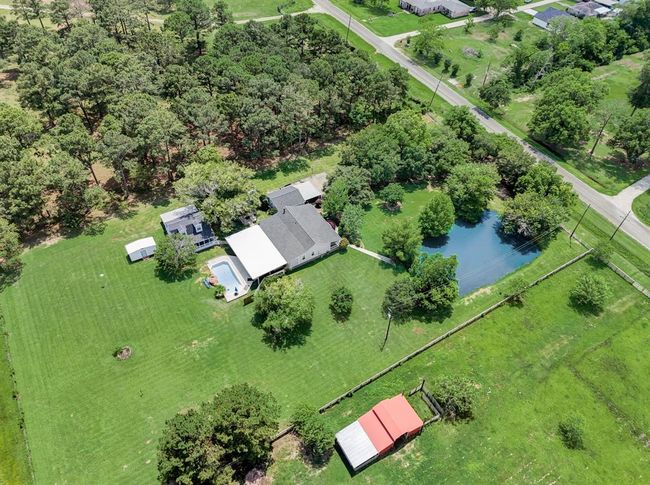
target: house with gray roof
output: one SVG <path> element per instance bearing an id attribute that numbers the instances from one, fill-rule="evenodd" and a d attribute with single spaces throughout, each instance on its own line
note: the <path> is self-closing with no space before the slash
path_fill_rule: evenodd
<path id="1" fill-rule="evenodd" d="M 549 7 L 542 11 L 537 13 L 534 17 L 532 23 L 537 26 L 542 28 L 548 30 L 550 23 L 555 19 L 564 17 L 568 18 L 572 17 L 566 12 L 553 7 Z"/>
<path id="2" fill-rule="evenodd" d="M 588 2 L 583 2 L 573 5 L 567 9 L 568 13 L 578 18 L 583 19 L 589 17 L 603 17 L 607 15 L 611 10 L 611 9 L 596 2 L 592 1 L 586 1 Z"/>
<path id="3" fill-rule="evenodd" d="M 322 197 L 322 192 L 308 180 L 285 186 L 278 190 L 270 192 L 268 195 L 270 205 L 274 208 L 279 211 L 287 206 L 292 206 L 301 205 L 307 203 L 313 203 Z"/>
<path id="4" fill-rule="evenodd" d="M 197 252 L 217 245 L 217 239 L 210 225 L 203 220 L 203 216 L 197 208 L 193 205 L 189 205 L 161 214 L 161 223 L 166 234 L 169 235 L 179 233 L 189 236 L 193 241 L 196 247 Z"/>
<path id="5" fill-rule="evenodd" d="M 433 13 L 441 13 L 450 18 L 456 18 L 469 15 L 469 14 L 476 9 L 458 0 L 400 0 L 399 4 L 401 8 L 416 15 L 421 16 Z"/>

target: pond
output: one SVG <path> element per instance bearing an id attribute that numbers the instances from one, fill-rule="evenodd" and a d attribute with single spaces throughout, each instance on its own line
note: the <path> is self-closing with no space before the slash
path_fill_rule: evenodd
<path id="1" fill-rule="evenodd" d="M 422 249 L 427 254 L 440 253 L 446 257 L 453 255 L 457 256 L 458 262 L 457 275 L 460 296 L 464 296 L 482 287 L 489 286 L 511 272 L 535 259 L 540 254 L 540 250 L 535 243 L 523 239 L 506 236 L 501 231 L 501 224 L 497 213 L 492 211 L 486 211 L 478 224 L 470 224 L 460 221 L 455 223 L 448 235 L 433 239 L 425 239 Z"/>

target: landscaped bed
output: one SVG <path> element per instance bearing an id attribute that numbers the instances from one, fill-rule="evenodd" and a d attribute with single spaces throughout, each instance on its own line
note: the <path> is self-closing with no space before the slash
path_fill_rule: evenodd
<path id="1" fill-rule="evenodd" d="M 100 482 L 107 477 L 131 483 L 152 483 L 155 478 L 157 440 L 164 421 L 177 412 L 207 399 L 226 384 L 245 381 L 273 393 L 281 404 L 284 423 L 295 405 L 304 400 L 320 405 L 398 358 L 500 299 L 498 286 L 457 302 L 453 316 L 440 323 L 418 321 L 395 326 L 383 352 L 379 351 L 387 324 L 380 309 L 384 291 L 400 271 L 353 250 L 329 256 L 294 273 L 315 294 L 314 322 L 300 345 L 276 352 L 263 341 L 263 332 L 252 325 L 253 305 L 215 301 L 213 292 L 205 289 L 199 276 L 172 284 L 156 277 L 154 260 L 130 265 L 124 259 L 122 244 L 144 234 L 161 235 L 157 216 L 169 207 L 144 207 L 129 219 L 109 221 L 103 234 L 64 240 L 51 246 L 34 248 L 24 255 L 25 268 L 19 282 L 0 295 L 0 302 L 5 313 L 37 480 L 46 481 Z M 541 257 L 518 272 L 529 281 L 574 256 L 580 250 L 562 235 Z M 355 301 L 350 319 L 343 324 L 333 320 L 328 305 L 334 280 L 351 288 Z M 118 361 L 111 355 L 116 347 L 127 344 L 133 352 L 128 360 Z M 201 263 L 224 252 L 215 248 L 200 254 Z"/>

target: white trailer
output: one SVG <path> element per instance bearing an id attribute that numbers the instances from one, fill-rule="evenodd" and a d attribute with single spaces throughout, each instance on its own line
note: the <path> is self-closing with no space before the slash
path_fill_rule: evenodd
<path id="1" fill-rule="evenodd" d="M 140 239 L 125 245 L 125 249 L 131 262 L 135 262 L 146 258 L 151 256 L 155 253 L 156 247 L 155 241 L 152 236 L 146 238 Z"/>

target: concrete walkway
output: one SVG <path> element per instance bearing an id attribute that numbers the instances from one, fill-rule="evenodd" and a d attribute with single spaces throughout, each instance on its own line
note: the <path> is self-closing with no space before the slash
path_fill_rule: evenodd
<path id="1" fill-rule="evenodd" d="M 537 13 L 534 8 L 557 2 L 557 0 L 540 0 L 540 1 L 517 7 L 514 11 L 514 13 L 523 12 L 533 16 Z M 399 34 L 393 36 L 379 37 L 391 45 L 393 45 L 402 40 L 408 37 L 412 37 L 418 35 L 420 31 L 413 31 L 405 33 Z M 441 28 L 450 29 L 461 27 L 466 25 L 468 18 L 440 25 Z M 487 14 L 478 17 L 474 17 L 474 23 L 480 23 L 492 19 L 492 14 Z"/>
<path id="2" fill-rule="evenodd" d="M 259 22 L 263 22 L 277 20 L 281 19 L 283 15 L 274 15 L 276 16 L 263 17 L 259 18 L 238 20 L 233 23 L 239 24 L 243 24 L 247 23 L 251 21 Z M 295 16 L 301 14 L 305 14 L 326 13 L 318 5 L 314 5 L 314 6 L 306 10 L 299 12 L 295 12 L 288 15 Z"/>
<path id="3" fill-rule="evenodd" d="M 650 190 L 650 174 L 642 179 L 629 186 L 614 196 L 610 196 L 610 200 L 622 211 L 626 213 L 632 209 L 633 200 L 647 191 Z"/>
<path id="4" fill-rule="evenodd" d="M 367 255 L 383 262 L 391 265 L 395 265 L 394 261 L 387 257 L 382 255 L 354 245 L 350 244 L 348 247 Z"/>
<path id="5" fill-rule="evenodd" d="M 532 154 L 540 160 L 553 164 L 556 168 L 558 174 L 571 184 L 580 198 L 614 225 L 618 225 L 626 215 L 627 211 L 621 209 L 612 198 L 602 194 L 570 172 L 559 165 L 553 160 L 525 142 L 507 129 L 496 120 L 479 109 L 463 96 L 445 83 L 439 83 L 438 78 L 433 75 L 393 45 L 370 31 L 359 22 L 337 7 L 328 0 L 313 0 L 317 5 L 344 25 L 350 24 L 350 29 L 369 44 L 375 48 L 377 52 L 403 67 L 416 79 L 433 91 L 439 86 L 437 93 L 444 100 L 453 106 L 465 106 L 469 108 L 479 121 L 491 133 L 504 133 L 517 140 Z M 631 214 L 620 229 L 636 240 L 646 248 L 650 248 L 650 228 L 641 223 L 635 214 Z M 526 8 L 543 3 L 539 2 L 535 4 L 528 4 Z"/>

